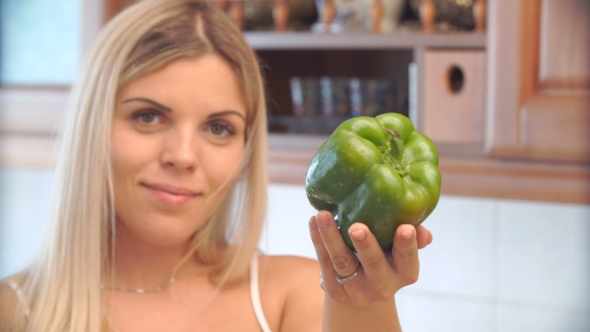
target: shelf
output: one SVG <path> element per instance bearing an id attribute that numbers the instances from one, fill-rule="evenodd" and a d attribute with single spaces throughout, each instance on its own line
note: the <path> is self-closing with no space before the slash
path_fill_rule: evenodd
<path id="1" fill-rule="evenodd" d="M 439 165 L 443 180 L 441 194 L 446 195 L 471 196 L 493 198 L 527 200 L 583 204 L 590 204 L 590 169 L 584 164 L 567 163 L 533 162 L 510 160 L 493 159 L 483 156 L 463 156 L 441 155 Z M 280 183 L 304 185 L 306 173 L 312 158 L 315 153 L 328 136 L 314 135 L 269 134 L 269 161 L 268 166 L 269 178 L 272 183 Z"/>
<path id="2" fill-rule="evenodd" d="M 422 47 L 437 48 L 467 48 L 484 49 L 486 44 L 486 35 L 469 32 L 445 33 L 428 34 L 417 32 L 398 33 L 390 34 L 360 33 L 325 34 L 306 32 L 287 32 L 283 33 L 273 32 L 245 32 L 245 38 L 254 50 L 327 50 L 344 49 L 349 50 L 372 49 L 410 49 Z"/>

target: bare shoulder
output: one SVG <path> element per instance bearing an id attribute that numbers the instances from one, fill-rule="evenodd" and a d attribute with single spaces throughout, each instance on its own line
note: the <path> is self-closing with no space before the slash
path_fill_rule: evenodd
<path id="1" fill-rule="evenodd" d="M 289 280 L 295 281 L 310 278 L 319 278 L 319 265 L 317 261 L 308 258 L 296 256 L 264 256 L 260 256 L 259 260 L 260 264 L 260 270 L 267 274 L 272 278 L 279 278 L 284 282 Z"/>
<path id="2" fill-rule="evenodd" d="M 281 316 L 280 331 L 317 331 L 321 330 L 322 311 L 324 299 L 324 293 L 319 284 L 319 274 L 320 270 L 318 261 L 302 257 L 290 256 L 261 256 L 259 260 L 260 264 L 260 279 L 262 291 L 273 296 L 279 303 L 275 303 L 282 308 L 280 315 Z"/>
<path id="3" fill-rule="evenodd" d="M 11 276 L 0 281 L 0 308 L 3 308 L 0 311 L 0 332 L 8 330 L 9 326 L 11 326 L 20 303 L 14 287 L 22 287 L 26 278 L 26 274 L 22 273 L 17 275 Z"/>
<path id="4" fill-rule="evenodd" d="M 307 258 L 295 256 L 262 256 L 259 258 L 261 281 L 265 279 L 265 282 L 275 290 L 280 289 L 287 293 L 294 291 L 300 291 L 302 287 L 305 290 L 312 286 L 314 290 L 319 287 L 319 265 L 317 261 Z"/>

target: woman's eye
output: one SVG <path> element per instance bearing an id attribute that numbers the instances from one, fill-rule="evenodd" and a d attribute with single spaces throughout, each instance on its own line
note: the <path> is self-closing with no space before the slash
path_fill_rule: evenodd
<path id="1" fill-rule="evenodd" d="M 235 133 L 230 129 L 231 128 L 227 125 L 222 123 L 214 123 L 209 126 L 209 131 L 213 134 L 219 136 L 225 136 L 230 135 Z"/>
<path id="2" fill-rule="evenodd" d="M 160 116 L 161 115 L 156 112 L 152 111 L 143 111 L 145 112 L 141 112 L 134 115 L 134 118 L 145 124 L 157 124 L 162 121 L 160 121 Z"/>

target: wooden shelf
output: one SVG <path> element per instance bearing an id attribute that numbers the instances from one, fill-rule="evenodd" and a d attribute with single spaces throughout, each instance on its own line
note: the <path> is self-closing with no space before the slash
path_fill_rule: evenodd
<path id="1" fill-rule="evenodd" d="M 271 32 L 246 32 L 245 36 L 249 44 L 256 50 L 332 50 L 337 49 L 344 50 L 383 49 L 410 49 L 422 47 L 437 48 L 467 48 L 484 49 L 486 45 L 486 35 L 469 32 L 445 33 L 438 33 L 428 34 L 416 32 L 385 34 L 363 33 L 326 34 L 306 32 L 287 32 L 283 33 Z"/>
<path id="2" fill-rule="evenodd" d="M 442 195 L 470 196 L 505 199 L 527 200 L 584 204 L 590 204 L 590 169 L 586 164 L 566 163 L 557 163 L 495 159 L 482 156 L 460 156 L 442 155 L 440 159 L 439 168 L 442 174 Z M 314 135 L 269 134 L 269 178 L 271 182 L 304 185 L 304 179 L 311 160 L 320 145 L 326 140 L 328 136 Z"/>

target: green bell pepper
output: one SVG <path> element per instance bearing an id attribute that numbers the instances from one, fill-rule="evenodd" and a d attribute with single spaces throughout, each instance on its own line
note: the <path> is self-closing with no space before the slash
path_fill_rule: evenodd
<path id="1" fill-rule="evenodd" d="M 307 172 L 305 185 L 308 200 L 315 209 L 331 211 L 337 222 L 341 233 L 348 246 L 355 250 L 348 233 L 349 227 L 356 222 L 364 223 L 376 237 L 381 247 L 385 250 L 391 249 L 395 232 L 399 224 L 410 224 L 417 226 L 427 218 L 437 205 L 440 196 L 441 176 L 438 167 L 439 156 L 436 148 L 430 139 L 416 130 L 408 118 L 398 113 L 385 113 L 374 118 L 363 116 L 352 118 L 342 123 L 319 149 L 314 156 Z"/>

